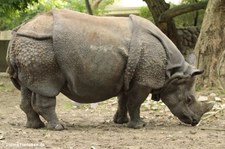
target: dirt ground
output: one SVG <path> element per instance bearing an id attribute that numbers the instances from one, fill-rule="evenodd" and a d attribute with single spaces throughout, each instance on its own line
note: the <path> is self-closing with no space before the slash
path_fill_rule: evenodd
<path id="1" fill-rule="evenodd" d="M 73 102 L 62 95 L 59 95 L 57 99 L 57 113 L 60 120 L 67 130 L 59 131 L 50 131 L 45 128 L 41 129 L 29 129 L 24 127 L 26 121 L 25 114 L 19 109 L 20 97 L 19 92 L 13 87 L 8 78 L 3 76 L 4 77 L 0 77 L 0 149 L 19 148 L 27 149 L 32 148 L 43 149 L 47 148 L 54 149 L 132 149 L 210 149 L 225 149 L 225 115 L 224 106 L 225 100 L 221 97 L 221 101 L 216 102 L 215 108 L 212 111 L 205 115 L 199 125 L 194 127 L 183 124 L 176 118 L 172 115 L 166 106 L 160 102 L 155 102 L 148 100 L 143 104 L 141 111 L 141 115 L 148 125 L 145 128 L 136 130 L 128 128 L 124 125 L 114 124 L 112 118 L 116 110 L 117 104 L 116 99 L 112 99 L 96 104 L 91 104 L 80 105 Z"/>

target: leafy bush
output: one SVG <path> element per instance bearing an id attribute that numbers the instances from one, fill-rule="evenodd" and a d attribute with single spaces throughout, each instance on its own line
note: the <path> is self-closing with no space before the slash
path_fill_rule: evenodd
<path id="1" fill-rule="evenodd" d="M 11 29 L 41 12 L 46 12 L 52 9 L 57 8 L 65 8 L 81 12 L 86 12 L 85 0 L 0 0 L 0 30 L 7 30 Z M 98 9 L 94 10 L 94 14 L 99 15 L 103 14 L 106 5 L 113 3 L 114 0 L 103 0 L 98 7 Z"/>

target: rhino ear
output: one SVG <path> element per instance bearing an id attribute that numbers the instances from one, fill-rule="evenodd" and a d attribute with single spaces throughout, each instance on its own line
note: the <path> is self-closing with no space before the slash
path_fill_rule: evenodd
<path id="1" fill-rule="evenodd" d="M 183 79 L 188 77 L 188 76 L 181 73 L 175 73 L 171 78 L 167 80 L 166 84 L 169 85 L 177 85 L 181 83 L 186 79 Z"/>
<path id="2" fill-rule="evenodd" d="M 192 67 L 189 73 L 191 77 L 195 77 L 194 76 L 202 74 L 204 71 L 205 70 L 200 70 L 196 68 Z"/>
<path id="3" fill-rule="evenodd" d="M 185 72 L 186 75 L 193 77 L 197 75 L 199 75 L 203 73 L 204 71 L 205 70 L 200 70 L 191 65 L 188 65 L 188 67 L 186 71 Z"/>
<path id="4" fill-rule="evenodd" d="M 193 77 L 197 75 L 201 75 L 204 71 L 205 70 L 201 70 L 194 68 L 192 72 L 191 73 L 191 77 Z"/>

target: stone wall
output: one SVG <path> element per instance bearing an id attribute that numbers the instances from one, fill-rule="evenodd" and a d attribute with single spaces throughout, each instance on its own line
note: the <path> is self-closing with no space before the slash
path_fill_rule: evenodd
<path id="1" fill-rule="evenodd" d="M 0 31 L 0 72 L 5 72 L 7 67 L 6 58 L 6 53 L 9 41 L 11 38 L 11 31 Z"/>
<path id="2" fill-rule="evenodd" d="M 6 58 L 6 53 L 9 41 L 7 40 L 3 40 L 1 41 L 0 39 L 0 72 L 5 72 L 7 67 Z"/>
<path id="3" fill-rule="evenodd" d="M 178 30 L 178 36 L 179 34 L 182 50 L 182 54 L 184 54 L 185 58 L 190 64 L 194 64 L 196 61 L 197 60 L 195 55 L 193 51 L 195 47 L 200 31 L 200 28 L 198 27 L 192 26 L 194 27 L 190 27 L 180 28 Z"/>
<path id="4" fill-rule="evenodd" d="M 178 30 L 178 34 L 180 38 L 181 44 L 181 45 L 184 51 L 191 49 L 194 49 L 196 43 L 200 32 L 200 28 L 198 27 L 192 26 L 194 27 L 179 28 Z"/>

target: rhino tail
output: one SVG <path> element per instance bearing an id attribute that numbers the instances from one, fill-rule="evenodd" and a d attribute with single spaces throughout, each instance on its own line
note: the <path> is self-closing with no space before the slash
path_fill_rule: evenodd
<path id="1" fill-rule="evenodd" d="M 14 44 L 14 42 L 13 37 L 9 44 L 7 52 L 6 60 L 8 65 L 6 72 L 8 73 L 11 80 L 14 86 L 19 90 L 20 90 L 21 86 L 19 82 L 18 75 L 18 68 L 16 64 L 15 59 L 12 58 L 10 53 L 13 48 Z M 15 35 L 16 34 L 12 35 L 15 36 Z"/>
<path id="2" fill-rule="evenodd" d="M 136 69 L 138 64 L 141 57 L 141 53 L 143 48 L 142 41 L 142 40 L 139 35 L 141 34 L 141 30 L 139 29 L 138 24 L 134 21 L 133 20 L 131 16 L 130 18 L 132 25 L 132 35 L 129 47 L 128 58 L 125 71 L 124 82 L 124 87 L 125 91 L 129 90 L 130 88 L 130 84 L 135 75 Z"/>
<path id="3" fill-rule="evenodd" d="M 19 91 L 21 87 L 18 80 L 18 71 L 13 68 L 13 66 L 8 66 L 7 70 L 5 71 L 8 73 L 13 84 Z"/>

